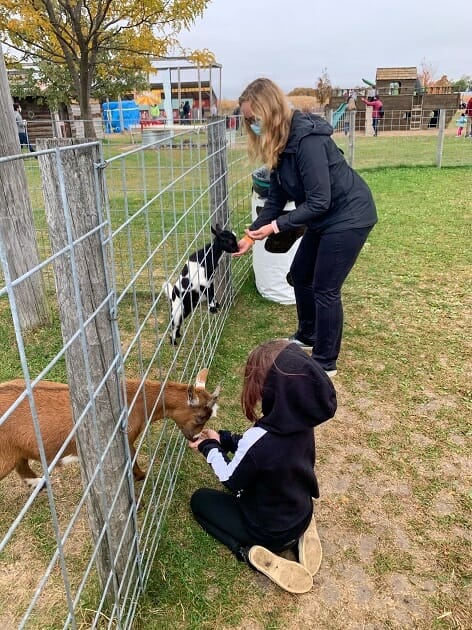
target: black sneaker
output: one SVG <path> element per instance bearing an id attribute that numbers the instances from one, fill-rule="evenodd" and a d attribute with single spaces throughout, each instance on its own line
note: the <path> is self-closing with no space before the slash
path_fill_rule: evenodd
<path id="1" fill-rule="evenodd" d="M 314 343 L 304 338 L 301 338 L 295 334 L 289 337 L 288 340 L 289 341 L 296 344 L 302 348 L 305 349 L 309 349 L 313 348 L 314 344 Z"/>

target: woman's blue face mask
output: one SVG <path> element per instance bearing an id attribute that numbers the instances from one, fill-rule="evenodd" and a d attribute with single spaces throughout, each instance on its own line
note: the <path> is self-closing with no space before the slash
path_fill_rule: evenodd
<path id="1" fill-rule="evenodd" d="M 250 124 L 250 127 L 254 134 L 255 134 L 259 136 L 262 134 L 262 125 L 260 121 L 256 119 L 253 123 Z"/>

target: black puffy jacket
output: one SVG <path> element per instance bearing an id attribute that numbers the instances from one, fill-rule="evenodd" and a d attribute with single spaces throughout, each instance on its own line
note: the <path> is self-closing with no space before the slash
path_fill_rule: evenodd
<path id="1" fill-rule="evenodd" d="M 305 226 L 312 230 L 327 232 L 336 232 L 357 228 L 373 226 L 377 221 L 377 212 L 370 189 L 361 177 L 349 166 L 340 150 L 331 138 L 333 131 L 332 126 L 319 116 L 294 111 L 288 141 L 280 157 L 278 165 L 271 173 L 269 193 L 263 209 L 256 220 L 252 224 L 250 229 L 257 229 L 277 218 L 277 225 L 281 231 L 301 226 Z M 294 201 L 296 207 L 292 212 L 282 214 L 284 207 L 288 201 Z"/>

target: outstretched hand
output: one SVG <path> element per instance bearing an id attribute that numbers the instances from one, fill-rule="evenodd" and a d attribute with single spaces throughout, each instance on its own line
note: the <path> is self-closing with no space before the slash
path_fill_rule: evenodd
<path id="1" fill-rule="evenodd" d="M 238 257 L 244 255 L 251 248 L 255 241 L 264 239 L 274 233 L 274 229 L 270 223 L 252 231 L 246 228 L 245 235 L 242 239 L 238 241 L 238 252 L 232 254 L 233 257 Z"/>
<path id="2" fill-rule="evenodd" d="M 220 437 L 218 432 L 214 430 L 210 429 L 203 429 L 199 436 L 197 440 L 191 441 L 189 439 L 188 443 L 189 447 L 194 450 L 198 450 L 198 446 L 205 440 L 210 439 L 218 440 L 216 441 L 220 442 Z"/>
<path id="3" fill-rule="evenodd" d="M 253 243 L 244 237 L 238 241 L 238 252 L 232 254 L 232 257 L 239 257 L 243 255 L 249 251 L 252 246 Z"/>
<path id="4" fill-rule="evenodd" d="M 249 231 L 249 230 L 246 231 L 248 236 L 254 240 L 262 240 L 274 233 L 274 229 L 270 223 L 261 227 L 256 230 Z"/>

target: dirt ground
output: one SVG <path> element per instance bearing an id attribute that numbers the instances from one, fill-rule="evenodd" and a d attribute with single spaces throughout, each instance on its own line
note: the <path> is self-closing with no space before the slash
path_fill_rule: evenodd
<path id="1" fill-rule="evenodd" d="M 412 446 L 408 453 L 398 453 L 399 466 L 387 475 L 379 443 L 366 444 L 365 436 L 388 435 L 401 420 L 394 408 L 382 406 L 366 397 L 352 400 L 339 381 L 336 385 L 341 404 L 335 419 L 317 428 L 318 474 L 322 496 L 316 503 L 315 511 L 323 550 L 323 561 L 310 592 L 301 596 L 285 595 L 262 574 L 254 578 L 270 597 L 283 598 L 287 612 L 278 617 L 278 626 L 286 629 L 355 630 L 458 628 L 465 630 L 472 628 L 472 602 L 469 589 L 459 577 L 471 569 L 470 545 L 472 537 L 470 522 L 460 520 L 460 497 L 471 490 L 466 484 L 471 478 L 471 459 L 465 455 L 443 460 L 428 471 L 425 449 L 433 445 L 433 441 L 419 426 L 412 436 Z M 458 412 L 457 403 L 449 397 L 442 399 L 431 396 L 429 402 L 421 404 L 416 412 Z M 238 630 L 268 630 L 270 623 L 246 619 L 238 626 Z M 421 486 L 425 479 L 438 489 L 430 501 L 422 495 Z M 419 475 L 405 475 L 402 463 L 404 456 Z M 448 437 L 459 446 L 465 446 L 466 438 L 457 433 Z M 445 483 L 434 484 L 437 477 Z"/>

